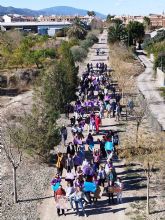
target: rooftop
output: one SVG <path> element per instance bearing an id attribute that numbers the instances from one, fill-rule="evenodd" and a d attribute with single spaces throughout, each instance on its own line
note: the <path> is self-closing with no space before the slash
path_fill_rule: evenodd
<path id="1" fill-rule="evenodd" d="M 71 23 L 66 21 L 62 21 L 64 22 L 10 22 L 8 23 L 4 22 L 0 22 L 0 26 L 14 26 L 12 27 L 19 26 L 52 26 L 56 25 L 54 26 L 63 25 L 71 25 Z"/>

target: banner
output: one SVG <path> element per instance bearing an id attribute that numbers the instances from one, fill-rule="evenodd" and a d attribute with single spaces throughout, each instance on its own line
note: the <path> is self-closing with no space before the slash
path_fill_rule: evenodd
<path id="1" fill-rule="evenodd" d="M 52 190 L 56 192 L 58 190 L 60 183 L 56 183 L 55 185 L 51 185 Z"/>
<path id="2" fill-rule="evenodd" d="M 122 192 L 122 189 L 120 187 L 114 186 L 110 186 L 112 187 L 108 187 L 108 192 L 111 193 L 117 193 L 115 194 Z"/>
<path id="3" fill-rule="evenodd" d="M 84 182 L 84 189 L 83 187 L 84 192 L 91 192 L 95 193 L 96 191 L 96 184 L 92 182 Z"/>
<path id="4" fill-rule="evenodd" d="M 114 150 L 113 143 L 108 141 L 109 142 L 106 142 L 105 146 L 105 150 L 108 151 L 113 151 Z"/>

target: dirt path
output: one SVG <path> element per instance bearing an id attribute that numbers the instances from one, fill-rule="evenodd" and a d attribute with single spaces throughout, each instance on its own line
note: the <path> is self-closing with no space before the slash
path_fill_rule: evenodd
<path id="1" fill-rule="evenodd" d="M 103 198 L 97 202 L 96 205 L 86 209 L 87 213 L 89 219 L 94 219 L 97 214 L 97 219 L 100 220 L 103 218 L 109 218 L 115 220 L 127 220 L 128 218 L 129 217 L 125 216 L 125 212 L 128 206 L 127 201 L 128 196 L 129 192 L 127 192 L 129 191 L 123 192 L 123 203 L 121 204 L 116 204 L 112 206 L 108 204 L 108 198 L 106 197 L 101 197 Z M 54 199 L 52 196 L 51 198 L 44 200 L 41 205 L 40 204 L 38 210 L 40 214 L 40 220 L 52 220 L 57 218 L 56 209 Z M 106 119 L 108 118 L 102 120 L 102 127 L 99 129 L 109 130 L 107 129 L 117 130 L 120 128 L 119 127 L 114 120 L 115 119 Z M 122 173 L 126 172 L 125 171 L 124 166 L 124 162 L 122 161 L 115 161 L 114 164 L 116 168 L 117 173 L 122 177 Z M 72 211 L 68 211 L 66 217 L 62 217 L 62 216 L 59 218 L 65 218 L 66 220 L 70 220 L 76 217 Z M 53 195 L 52 191 L 49 186 L 49 188 L 46 194 L 46 197 L 49 197 Z M 67 183 L 63 180 L 62 179 L 62 184 L 65 188 L 66 184 Z M 97 139 L 96 138 L 100 138 L 102 136 L 95 136 L 95 141 Z M 51 176 L 50 179 L 51 181 Z"/>
<path id="2" fill-rule="evenodd" d="M 127 220 L 128 218 L 125 214 L 125 212 L 128 206 L 127 201 L 128 196 L 129 192 L 127 192 L 129 191 L 123 192 L 123 203 L 121 204 L 109 205 L 108 202 L 108 198 L 106 197 L 102 197 L 96 204 L 91 207 L 86 209 L 87 213 L 89 219 L 94 220 L 92 219 L 97 218 L 97 220 L 100 220 L 104 218 L 107 219 L 107 218 L 115 220 Z M 105 31 L 100 37 L 99 43 L 94 45 L 91 49 L 89 53 L 88 58 L 83 65 L 80 66 L 80 71 L 84 70 L 86 66 L 86 63 L 93 63 L 95 66 L 95 63 L 99 62 L 103 62 L 108 64 L 108 60 L 109 52 L 107 44 L 107 34 Z M 51 198 L 46 199 L 38 206 L 39 218 L 41 220 L 52 220 L 58 218 L 56 213 L 56 209 L 54 199 L 54 198 L 50 196 L 54 195 L 50 187 L 46 193 L 46 197 L 51 197 Z M 118 124 L 117 124 L 113 118 L 109 119 L 106 118 L 102 120 L 102 125 L 101 130 L 110 130 L 108 129 L 116 130 L 121 129 Z M 125 173 L 125 169 L 123 168 L 124 162 L 122 161 L 116 161 L 114 164 L 116 168 L 116 170 L 119 175 L 120 176 L 124 176 L 121 174 Z M 68 211 L 66 217 L 61 216 L 60 219 L 63 219 L 70 220 L 74 218 L 82 218 L 80 217 L 76 217 L 72 211 Z M 100 56 L 96 56 L 96 48 L 100 48 L 102 50 L 100 51 L 105 51 L 105 54 Z M 63 179 L 62 185 L 65 187 L 66 183 Z M 95 136 L 95 140 L 96 140 L 102 136 Z M 51 176 L 50 179 L 51 181 Z M 48 185 L 50 184 L 49 182 Z"/>

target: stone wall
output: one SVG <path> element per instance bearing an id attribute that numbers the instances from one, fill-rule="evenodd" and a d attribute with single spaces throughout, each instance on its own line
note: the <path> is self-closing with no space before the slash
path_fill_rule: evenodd
<path id="1" fill-rule="evenodd" d="M 159 88 L 160 87 L 164 87 L 165 85 L 165 73 L 158 68 L 157 69 L 157 73 L 156 80 L 157 78 L 156 83 Z"/>

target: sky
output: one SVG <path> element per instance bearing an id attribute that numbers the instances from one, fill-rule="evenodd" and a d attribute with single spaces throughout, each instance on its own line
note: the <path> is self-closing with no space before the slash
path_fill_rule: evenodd
<path id="1" fill-rule="evenodd" d="M 161 14 L 165 9 L 165 0 L 0 0 L 0 5 L 5 6 L 11 6 L 19 8 L 27 8 L 34 9 L 34 10 L 52 7 L 57 6 L 69 6 L 83 9 L 92 10 L 105 14 L 128 15 L 147 15 L 150 13 L 157 13 Z"/>

